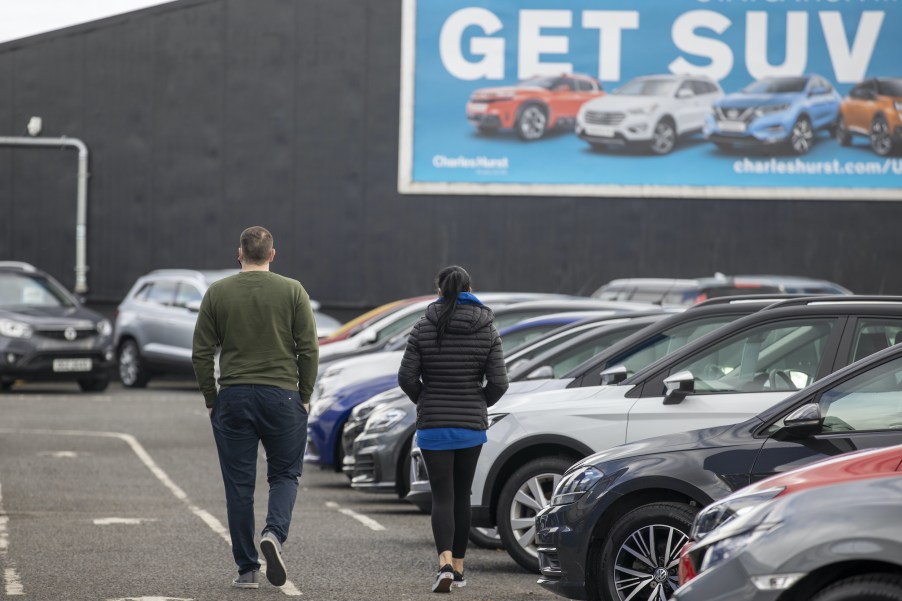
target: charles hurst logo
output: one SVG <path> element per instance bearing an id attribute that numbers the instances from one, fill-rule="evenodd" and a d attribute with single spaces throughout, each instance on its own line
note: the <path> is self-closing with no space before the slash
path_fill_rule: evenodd
<path id="1" fill-rule="evenodd" d="M 444 155 L 435 155 L 432 160 L 432 164 L 435 168 L 458 169 L 489 170 L 507 170 L 509 167 L 509 157 L 500 157 L 496 158 L 484 156 L 469 157 L 461 156 L 455 156 L 451 157 Z"/>

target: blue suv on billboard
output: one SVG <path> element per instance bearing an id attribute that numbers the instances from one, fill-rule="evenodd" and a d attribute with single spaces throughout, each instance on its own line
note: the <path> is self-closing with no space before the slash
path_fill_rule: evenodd
<path id="1" fill-rule="evenodd" d="M 828 130 L 832 133 L 835 128 L 842 98 L 828 81 L 820 76 L 813 74 L 799 77 L 771 77 L 754 82 L 740 91 L 726 96 L 714 103 L 712 112 L 705 119 L 704 136 L 723 150 L 729 150 L 736 146 L 761 146 L 786 145 L 793 154 L 802 155 L 809 151 L 819 130 Z"/>

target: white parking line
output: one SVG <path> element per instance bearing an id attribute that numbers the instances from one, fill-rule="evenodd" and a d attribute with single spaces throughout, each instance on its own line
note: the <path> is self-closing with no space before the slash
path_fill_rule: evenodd
<path id="1" fill-rule="evenodd" d="M 13 596 L 24 595 L 24 589 L 14 564 L 8 558 L 9 542 L 7 528 L 9 519 L 3 507 L 2 498 L 2 485 L 0 485 L 0 564 L 3 564 L 4 568 L 3 574 L 4 586 L 6 596 Z"/>
<path id="2" fill-rule="evenodd" d="M 360 522 L 372 530 L 377 531 L 384 531 L 387 529 L 375 520 L 369 517 L 347 508 L 343 508 L 335 502 L 330 501 L 325 503 L 325 506 L 331 508 Z"/>
<path id="3" fill-rule="evenodd" d="M 154 518 L 132 518 L 111 517 L 107 518 L 99 518 L 93 520 L 93 524 L 101 526 L 114 525 L 140 525 L 146 522 L 153 522 L 158 521 Z"/>
<path id="4" fill-rule="evenodd" d="M 169 477 L 156 463 L 134 436 L 124 433 L 96 431 L 62 430 L 28 429 L 0 429 L 0 434 L 16 434 L 66 436 L 86 436 L 117 439 L 126 442 L 141 461 L 162 484 L 178 499 L 182 501 L 188 506 L 189 510 L 203 521 L 217 534 L 231 546 L 231 541 L 227 528 L 214 516 L 207 511 L 193 504 L 185 492 L 169 478 Z M 279 590 L 287 596 L 298 596 L 302 594 L 289 579 Z M 6 516 L 2 512 L 2 506 L 0 506 L 0 516 Z M 265 572 L 265 564 L 260 568 Z"/>

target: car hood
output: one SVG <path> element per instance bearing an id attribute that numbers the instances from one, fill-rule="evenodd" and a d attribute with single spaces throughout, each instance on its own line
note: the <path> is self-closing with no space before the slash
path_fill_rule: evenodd
<path id="1" fill-rule="evenodd" d="M 472 94 L 471 98 L 475 99 L 495 97 L 508 97 L 513 96 L 519 93 L 530 92 L 548 92 L 544 88 L 523 86 L 518 87 L 512 86 L 501 86 L 497 87 L 490 87 L 477 89 Z"/>
<path id="2" fill-rule="evenodd" d="M 714 104 L 721 108 L 743 108 L 751 106 L 769 106 L 785 104 L 791 104 L 797 101 L 804 94 L 798 93 L 766 94 L 755 94 L 736 93 L 726 96 Z"/>
<path id="3" fill-rule="evenodd" d="M 626 459 L 664 452 L 673 452 L 723 445 L 735 429 L 745 429 L 749 421 L 738 424 L 732 424 L 660 436 L 625 444 L 590 455 L 579 462 L 577 466 L 591 465 L 595 466 L 609 461 Z M 756 418 L 752 418 L 757 423 L 761 422 Z"/>
<path id="4" fill-rule="evenodd" d="M 620 386 L 600 387 L 589 387 L 569 389 L 563 389 L 570 380 L 541 380 L 536 382 L 545 383 L 549 388 L 538 388 L 531 391 L 511 394 L 511 388 L 501 400 L 490 408 L 490 413 L 509 413 L 523 410 L 538 409 L 545 409 L 547 404 L 562 400 L 577 400 L 587 397 L 597 395 L 601 389 L 606 388 L 616 389 Z M 564 386 L 554 387 L 556 382 L 562 382 Z"/>
<path id="5" fill-rule="evenodd" d="M 18 307 L 14 312 L 7 309 L 0 309 L 0 318 L 6 318 L 26 323 L 36 328 L 55 326 L 92 327 L 102 319 L 101 315 L 82 306 L 62 307 Z"/>
<path id="6" fill-rule="evenodd" d="M 662 96 L 631 96 L 610 94 L 591 100 L 583 105 L 583 110 L 602 111 L 624 111 L 638 107 L 643 107 L 655 104 L 661 104 L 669 99 Z"/>

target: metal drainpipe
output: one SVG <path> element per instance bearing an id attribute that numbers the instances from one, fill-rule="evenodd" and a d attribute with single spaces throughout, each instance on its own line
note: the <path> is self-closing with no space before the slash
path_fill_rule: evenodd
<path id="1" fill-rule="evenodd" d="M 86 275 L 88 269 L 86 262 L 87 203 L 88 199 L 87 190 L 89 152 L 84 142 L 76 138 L 60 137 L 56 138 L 42 137 L 6 137 L 0 136 L 0 146 L 70 147 L 77 149 L 78 155 L 76 230 L 76 255 L 75 274 L 76 278 L 74 292 L 78 294 L 85 294 L 88 290 Z"/>

